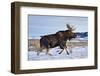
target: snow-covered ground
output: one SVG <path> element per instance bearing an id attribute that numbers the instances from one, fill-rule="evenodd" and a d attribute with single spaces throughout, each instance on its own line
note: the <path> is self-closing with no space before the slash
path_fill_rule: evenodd
<path id="1" fill-rule="evenodd" d="M 29 61 L 36 60 L 48 60 L 61 59 L 74 59 L 87 58 L 88 56 L 88 46 L 82 47 L 78 46 L 80 47 L 76 46 L 78 47 L 68 48 L 69 54 L 70 55 L 67 55 L 65 49 L 61 54 L 57 54 L 61 51 L 62 50 L 58 48 L 58 47 L 50 49 L 49 52 L 51 54 L 52 54 L 52 56 L 50 55 L 46 55 L 45 50 L 38 55 L 40 56 L 38 56 L 36 51 L 28 51 L 28 59 Z M 59 52 L 58 51 L 59 49 Z M 71 53 L 71 51 L 72 51 L 72 52 Z"/>

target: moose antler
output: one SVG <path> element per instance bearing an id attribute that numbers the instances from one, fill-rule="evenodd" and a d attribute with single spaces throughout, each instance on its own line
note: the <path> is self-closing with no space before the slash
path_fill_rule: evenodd
<path id="1" fill-rule="evenodd" d="M 66 24 L 66 27 L 69 29 L 67 30 L 71 30 L 71 28 L 69 24 Z"/>
<path id="2" fill-rule="evenodd" d="M 68 29 L 69 30 L 74 31 L 76 28 L 73 26 L 68 25 L 70 24 L 66 24 L 66 25 Z"/>
<path id="3" fill-rule="evenodd" d="M 71 28 L 72 32 L 73 31 L 76 29 L 73 25 Z"/>

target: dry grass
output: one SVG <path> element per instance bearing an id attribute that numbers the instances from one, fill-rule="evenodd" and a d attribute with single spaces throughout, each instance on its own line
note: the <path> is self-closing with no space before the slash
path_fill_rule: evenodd
<path id="1" fill-rule="evenodd" d="M 84 47 L 88 46 L 88 41 L 86 40 L 70 40 L 72 41 L 67 41 L 66 43 L 67 47 L 71 49 L 72 48 L 76 47 L 80 47 L 84 48 Z M 29 40 L 29 47 L 30 45 L 33 46 L 33 50 L 36 50 L 34 51 L 39 50 L 41 49 L 40 46 L 40 40 L 38 39 L 31 39 L 33 40 Z"/>
<path id="2" fill-rule="evenodd" d="M 38 51 L 41 50 L 40 45 L 40 40 L 36 39 L 32 39 L 28 41 L 28 48 L 30 49 L 30 45 L 32 49 L 31 50 L 35 51 L 38 50 Z"/>
<path id="3" fill-rule="evenodd" d="M 68 42 L 65 44 L 69 47 L 83 47 L 88 46 L 88 42 L 86 41 L 82 42 L 82 41 L 78 42 Z"/>

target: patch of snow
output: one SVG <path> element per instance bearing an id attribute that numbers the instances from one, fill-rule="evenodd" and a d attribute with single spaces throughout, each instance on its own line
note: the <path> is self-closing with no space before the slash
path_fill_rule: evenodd
<path id="1" fill-rule="evenodd" d="M 50 49 L 49 52 L 51 55 L 52 53 L 52 56 L 45 53 L 47 52 L 45 50 L 38 55 L 37 56 L 37 52 L 35 51 L 28 51 L 28 59 L 29 61 L 36 60 L 48 60 L 61 59 L 74 59 L 87 58 L 88 56 L 88 47 L 86 46 L 87 47 L 82 48 L 84 47 L 74 47 L 70 49 L 69 50 L 68 48 L 69 54 L 68 56 L 65 50 L 60 54 L 58 54 L 58 53 L 62 50 L 58 48 L 58 47 Z M 57 52 L 58 50 L 59 52 Z M 72 54 L 71 52 L 72 50 Z"/>
<path id="2" fill-rule="evenodd" d="M 76 38 L 79 40 L 88 40 L 88 37 L 83 37 L 85 38 Z"/>

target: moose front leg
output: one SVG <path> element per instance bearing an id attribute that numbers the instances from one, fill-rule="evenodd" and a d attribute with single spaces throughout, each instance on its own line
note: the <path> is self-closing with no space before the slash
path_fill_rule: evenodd
<path id="1" fill-rule="evenodd" d="M 64 48 L 63 44 L 61 42 L 60 47 L 62 50 L 58 53 L 61 54 L 63 52 Z"/>
<path id="2" fill-rule="evenodd" d="M 58 53 L 61 54 L 62 53 L 64 49 L 63 49 Z"/>
<path id="3" fill-rule="evenodd" d="M 62 49 L 61 52 L 58 53 L 61 54 L 65 48 L 67 54 L 69 55 L 69 51 L 68 53 L 66 43 L 67 42 L 63 41 L 60 43 L 60 48 Z"/>
<path id="4" fill-rule="evenodd" d="M 65 44 L 65 49 L 67 54 L 69 55 L 69 53 L 67 49 L 67 46 Z"/>
<path id="5" fill-rule="evenodd" d="M 65 49 L 67 54 L 69 55 L 69 53 L 67 49 Z"/>
<path id="6" fill-rule="evenodd" d="M 67 54 L 69 55 L 69 53 L 66 47 L 65 49 Z M 63 49 L 58 53 L 61 54 L 62 53 L 64 49 Z"/>

